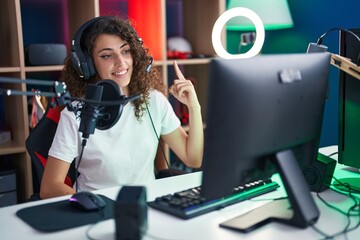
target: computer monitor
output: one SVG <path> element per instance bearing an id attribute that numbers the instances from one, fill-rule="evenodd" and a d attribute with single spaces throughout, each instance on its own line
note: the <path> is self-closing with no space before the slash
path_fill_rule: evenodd
<path id="1" fill-rule="evenodd" d="M 213 59 L 210 65 L 210 73 L 207 108 L 202 185 L 202 194 L 207 198 L 218 198 L 230 193 L 234 187 L 255 180 L 269 178 L 274 172 L 279 172 L 285 187 L 294 213 L 290 219 L 275 219 L 279 221 L 300 227 L 305 227 L 315 222 L 319 216 L 319 212 L 310 193 L 309 187 L 302 172 L 302 168 L 313 163 L 317 158 L 318 149 L 328 82 L 330 59 L 330 53 L 315 53 L 311 54 L 288 54 L 262 55 L 247 59 Z M 260 223 L 242 230 L 240 225 L 237 229 L 246 231 L 270 220 L 266 219 Z"/>
<path id="2" fill-rule="evenodd" d="M 359 173 L 360 166 L 360 80 L 340 70 L 339 77 L 339 118 L 338 163 L 348 166 L 348 170 L 358 173 L 358 177 L 352 177 L 339 179 L 342 184 L 347 183 L 360 193 L 360 171 Z M 358 59 L 360 52 L 360 41 L 355 37 L 348 33 L 341 31 L 340 36 L 340 55 L 350 59 L 354 64 L 359 64 Z M 353 33 L 360 37 L 360 29 L 348 29 Z M 344 189 L 341 185 L 338 185 L 337 187 Z"/>

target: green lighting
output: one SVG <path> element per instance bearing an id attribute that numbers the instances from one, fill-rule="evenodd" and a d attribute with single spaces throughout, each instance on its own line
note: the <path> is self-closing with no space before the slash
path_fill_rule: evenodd
<path id="1" fill-rule="evenodd" d="M 227 10 L 228 9 L 239 7 L 247 8 L 255 12 L 259 16 L 263 23 L 266 30 L 275 30 L 289 28 L 293 27 L 293 22 L 289 8 L 287 0 L 228 0 Z M 227 22 L 226 27 L 227 30 L 236 31 L 254 31 L 255 29 L 254 24 L 247 19 L 246 18 L 234 17 Z"/>
<path id="2" fill-rule="evenodd" d="M 255 31 L 255 27 L 250 25 L 249 26 L 243 25 L 244 26 L 239 25 L 237 26 L 229 25 L 231 26 L 226 26 L 226 29 L 232 31 Z M 293 24 L 289 24 L 291 23 L 287 24 L 269 24 L 264 26 L 265 28 L 265 30 L 277 30 L 281 29 L 292 28 L 293 26 Z"/>

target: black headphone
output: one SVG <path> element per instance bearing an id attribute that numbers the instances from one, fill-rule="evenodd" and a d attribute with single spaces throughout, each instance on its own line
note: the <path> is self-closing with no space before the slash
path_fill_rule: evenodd
<path id="1" fill-rule="evenodd" d="M 70 55 L 72 63 L 75 69 L 79 76 L 87 80 L 94 76 L 95 76 L 96 72 L 94 64 L 92 58 L 87 51 L 83 51 L 81 47 L 81 40 L 84 30 L 97 21 L 108 18 L 113 18 L 110 16 L 101 16 L 92 19 L 86 22 L 79 28 L 75 34 L 71 44 L 71 55 Z M 150 57 L 148 66 L 146 68 L 146 73 L 150 72 L 153 63 L 153 59 L 154 58 Z M 135 36 L 137 36 L 136 31 L 130 26 L 131 30 L 134 32 Z M 142 39 L 138 37 L 139 42 L 142 43 Z"/>

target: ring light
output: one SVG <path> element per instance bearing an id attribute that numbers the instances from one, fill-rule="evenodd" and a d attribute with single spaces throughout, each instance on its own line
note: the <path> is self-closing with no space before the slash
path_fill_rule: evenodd
<path id="1" fill-rule="evenodd" d="M 230 59 L 249 58 L 254 56 L 258 54 L 261 50 L 264 42 L 265 36 L 265 32 L 264 25 L 262 21 L 258 15 L 253 11 L 247 8 L 240 7 L 236 7 L 228 10 L 219 16 L 214 25 L 212 32 L 212 41 L 213 47 L 218 56 L 226 59 Z M 226 51 L 223 46 L 221 40 L 221 32 L 226 23 L 232 18 L 239 16 L 248 18 L 255 26 L 256 36 L 254 44 L 250 50 L 245 53 L 237 54 L 231 54 Z"/>

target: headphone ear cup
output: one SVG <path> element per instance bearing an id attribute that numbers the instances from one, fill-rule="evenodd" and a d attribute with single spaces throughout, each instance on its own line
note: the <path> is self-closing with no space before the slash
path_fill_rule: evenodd
<path id="1" fill-rule="evenodd" d="M 102 19 L 109 18 L 109 16 L 99 16 L 101 17 L 94 18 L 88 21 L 81 26 L 75 34 L 73 40 L 72 39 L 71 56 L 71 60 L 74 67 L 79 76 L 84 79 L 87 80 L 96 75 L 96 71 L 91 56 L 85 51 L 81 48 L 81 40 L 83 32 L 91 25 L 96 22 Z"/>
<path id="2" fill-rule="evenodd" d="M 79 76 L 87 80 L 96 74 L 96 72 L 92 59 L 88 53 L 81 50 L 76 50 L 75 46 L 73 50 L 71 53 L 71 60 L 74 67 Z"/>
<path id="3" fill-rule="evenodd" d="M 77 51 L 74 49 L 73 48 L 70 57 L 71 55 L 71 60 L 72 64 L 79 76 L 83 77 L 84 75 L 83 71 L 81 66 L 83 61 L 81 55 L 82 55 L 81 51 Z"/>
<path id="4" fill-rule="evenodd" d="M 83 54 L 85 55 L 86 63 L 86 70 L 87 70 L 85 75 L 84 76 L 85 79 L 89 79 L 91 77 L 96 75 L 96 70 L 92 59 L 90 55 L 86 52 Z"/>

